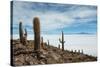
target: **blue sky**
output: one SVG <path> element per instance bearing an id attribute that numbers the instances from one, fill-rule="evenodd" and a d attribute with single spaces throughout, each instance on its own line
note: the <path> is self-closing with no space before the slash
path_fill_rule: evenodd
<path id="1" fill-rule="evenodd" d="M 32 22 L 34 17 L 38 17 L 40 18 L 41 28 L 41 33 L 44 34 L 61 34 L 62 29 L 63 30 L 65 34 L 78 34 L 87 33 L 96 34 L 97 32 L 97 8 L 96 6 L 82 5 L 65 4 L 61 4 L 45 3 L 29 2 L 14 1 L 13 4 L 13 27 L 12 31 L 13 29 L 13 34 L 18 34 L 19 32 L 19 25 L 18 25 L 21 20 L 23 24 L 23 28 L 26 28 L 28 33 L 28 34 L 32 34 L 34 33 L 33 30 Z"/>

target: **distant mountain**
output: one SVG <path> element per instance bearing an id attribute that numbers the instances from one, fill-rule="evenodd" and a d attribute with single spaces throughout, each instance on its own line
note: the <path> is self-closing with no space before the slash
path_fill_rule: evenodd
<path id="1" fill-rule="evenodd" d="M 76 33 L 65 33 L 68 34 L 97 34 L 95 33 L 90 33 L 82 32 L 78 32 Z"/>
<path id="2" fill-rule="evenodd" d="M 79 34 L 92 34 L 92 33 L 80 32 L 81 33 L 76 33 Z"/>

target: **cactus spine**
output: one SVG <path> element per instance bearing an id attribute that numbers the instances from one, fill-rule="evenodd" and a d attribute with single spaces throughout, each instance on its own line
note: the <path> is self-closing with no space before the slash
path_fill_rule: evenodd
<path id="1" fill-rule="evenodd" d="M 64 51 L 64 42 L 65 44 L 64 38 L 64 34 L 62 30 L 62 41 L 59 37 L 59 41 L 62 45 L 62 51 Z"/>
<path id="2" fill-rule="evenodd" d="M 40 51 L 40 22 L 38 17 L 35 17 L 33 21 L 33 25 L 34 35 L 34 50 L 36 51 Z"/>
<path id="3" fill-rule="evenodd" d="M 19 31 L 20 43 L 24 44 L 23 43 L 23 33 L 22 22 L 20 22 L 19 25 Z"/>

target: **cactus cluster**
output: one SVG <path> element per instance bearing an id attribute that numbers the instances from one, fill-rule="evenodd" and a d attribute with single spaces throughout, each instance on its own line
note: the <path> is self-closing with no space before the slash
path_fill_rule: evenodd
<path id="1" fill-rule="evenodd" d="M 35 17 L 33 20 L 33 24 L 34 38 L 34 51 L 38 51 L 36 52 L 40 51 L 40 47 L 42 49 L 46 49 L 46 48 L 43 41 L 43 37 L 41 37 L 40 35 L 40 21 L 38 17 Z M 19 31 L 20 43 L 24 44 L 23 45 L 27 44 L 27 30 L 25 28 L 23 33 L 23 29 L 22 22 L 20 22 L 19 25 Z M 60 39 L 59 37 L 59 41 L 61 44 L 62 45 L 60 46 L 60 44 L 58 44 L 58 48 L 60 49 L 61 48 L 62 50 L 63 52 L 64 50 L 64 42 L 65 44 L 64 38 L 64 34 L 62 30 L 62 38 Z M 80 51 L 79 49 L 78 52 L 78 53 L 82 53 L 83 55 L 83 50 Z M 47 44 L 49 48 L 49 40 L 47 40 Z M 72 52 L 77 52 L 76 50 L 74 51 L 72 49 Z M 40 40 L 40 36 L 41 38 Z M 62 46 L 62 48 L 61 47 L 61 46 Z"/>
<path id="2" fill-rule="evenodd" d="M 58 48 L 56 47 L 50 46 L 51 42 L 50 44 L 48 39 L 47 42 L 44 42 L 44 38 L 42 36 L 41 38 L 40 25 L 40 21 L 38 17 L 34 17 L 32 22 L 33 24 L 34 40 L 30 41 L 32 40 L 27 41 L 27 31 L 26 27 L 23 31 L 23 26 L 21 21 L 19 24 L 19 33 L 20 43 L 18 39 L 18 41 L 14 41 L 14 44 L 13 41 L 11 47 L 12 47 L 11 50 L 13 50 L 11 54 L 12 54 L 11 56 L 11 60 L 14 61 L 10 64 L 15 65 L 13 64 L 17 62 L 17 61 L 15 61 L 14 57 L 17 57 L 18 59 L 18 63 L 21 61 L 24 62 L 21 64 L 29 64 L 26 62 L 29 62 L 31 64 L 46 64 L 50 62 L 50 63 L 54 62 L 55 63 L 59 63 L 63 62 L 61 63 L 67 62 L 66 60 L 67 58 L 68 62 L 73 62 L 73 61 L 77 62 L 75 61 L 80 61 L 82 57 L 81 56 L 85 57 L 81 54 L 83 54 L 83 49 L 79 50 L 74 49 L 73 51 L 73 49 L 68 51 L 69 50 L 65 50 L 64 52 L 64 42 L 65 44 L 64 38 L 64 34 L 62 30 L 61 34 L 62 32 L 61 37 L 58 41 L 61 43 L 59 45 L 58 43 Z M 25 59 L 25 60 L 18 58 L 21 56 L 22 57 L 26 58 Z M 66 57 L 67 55 L 70 56 L 72 57 Z M 29 61 L 25 61 L 28 59 L 29 59 Z M 13 44 L 15 46 L 12 46 Z M 57 61 L 61 60 L 60 61 L 60 62 Z M 51 55 L 54 54 L 53 56 Z M 76 57 L 79 56 L 78 58 Z M 48 50 L 47 48 L 48 46 Z M 19 56 L 17 55 L 21 55 Z M 49 60 L 48 58 L 49 56 Z M 42 49 L 44 50 L 41 50 Z M 82 60 L 83 62 L 83 59 Z"/>
<path id="3" fill-rule="evenodd" d="M 75 51 L 71 50 L 71 52 L 77 53 L 79 53 L 83 54 L 83 49 L 81 50 L 73 50 Z"/>
<path id="4" fill-rule="evenodd" d="M 25 34 L 23 31 L 22 21 L 21 23 L 20 21 L 19 26 L 19 31 L 20 43 L 22 43 L 24 45 L 28 44 L 27 43 L 27 32 L 25 28 Z"/>
<path id="5" fill-rule="evenodd" d="M 59 41 L 62 45 L 62 51 L 64 51 L 64 42 L 65 44 L 64 38 L 64 34 L 62 30 L 62 39 L 59 38 Z"/>

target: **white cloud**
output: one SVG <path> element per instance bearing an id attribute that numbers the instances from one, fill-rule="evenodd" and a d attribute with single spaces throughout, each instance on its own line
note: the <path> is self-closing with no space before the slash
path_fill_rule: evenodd
<path id="1" fill-rule="evenodd" d="M 24 25 L 28 25 L 32 26 L 33 25 L 32 22 L 34 17 L 37 16 L 40 18 L 41 26 L 43 27 L 41 27 L 43 31 L 47 31 L 52 30 L 59 28 L 67 27 L 71 26 L 76 23 L 76 26 L 78 22 L 79 23 L 81 24 L 82 21 L 82 23 L 85 22 L 90 21 L 95 19 L 97 14 L 96 10 L 97 12 L 97 10 L 90 8 L 88 7 L 90 6 L 79 6 L 81 5 L 77 6 L 79 5 L 75 6 L 75 5 L 70 7 L 70 8 L 71 9 L 67 10 L 69 8 L 66 8 L 66 11 L 62 12 L 58 12 L 61 10 L 59 8 L 59 11 L 55 11 L 51 10 L 53 11 L 46 10 L 38 11 L 35 9 L 33 9 L 31 8 L 36 6 L 31 3 L 23 3 L 25 2 L 21 3 L 16 3 L 15 1 L 14 5 L 14 9 L 13 10 L 14 14 L 13 18 L 14 16 L 13 20 L 14 18 L 14 24 L 18 23 L 20 20 L 21 19 L 24 24 Z M 65 8 L 65 6 L 63 5 L 61 6 L 64 6 L 64 10 Z M 43 6 L 43 4 L 40 5 Z"/>

